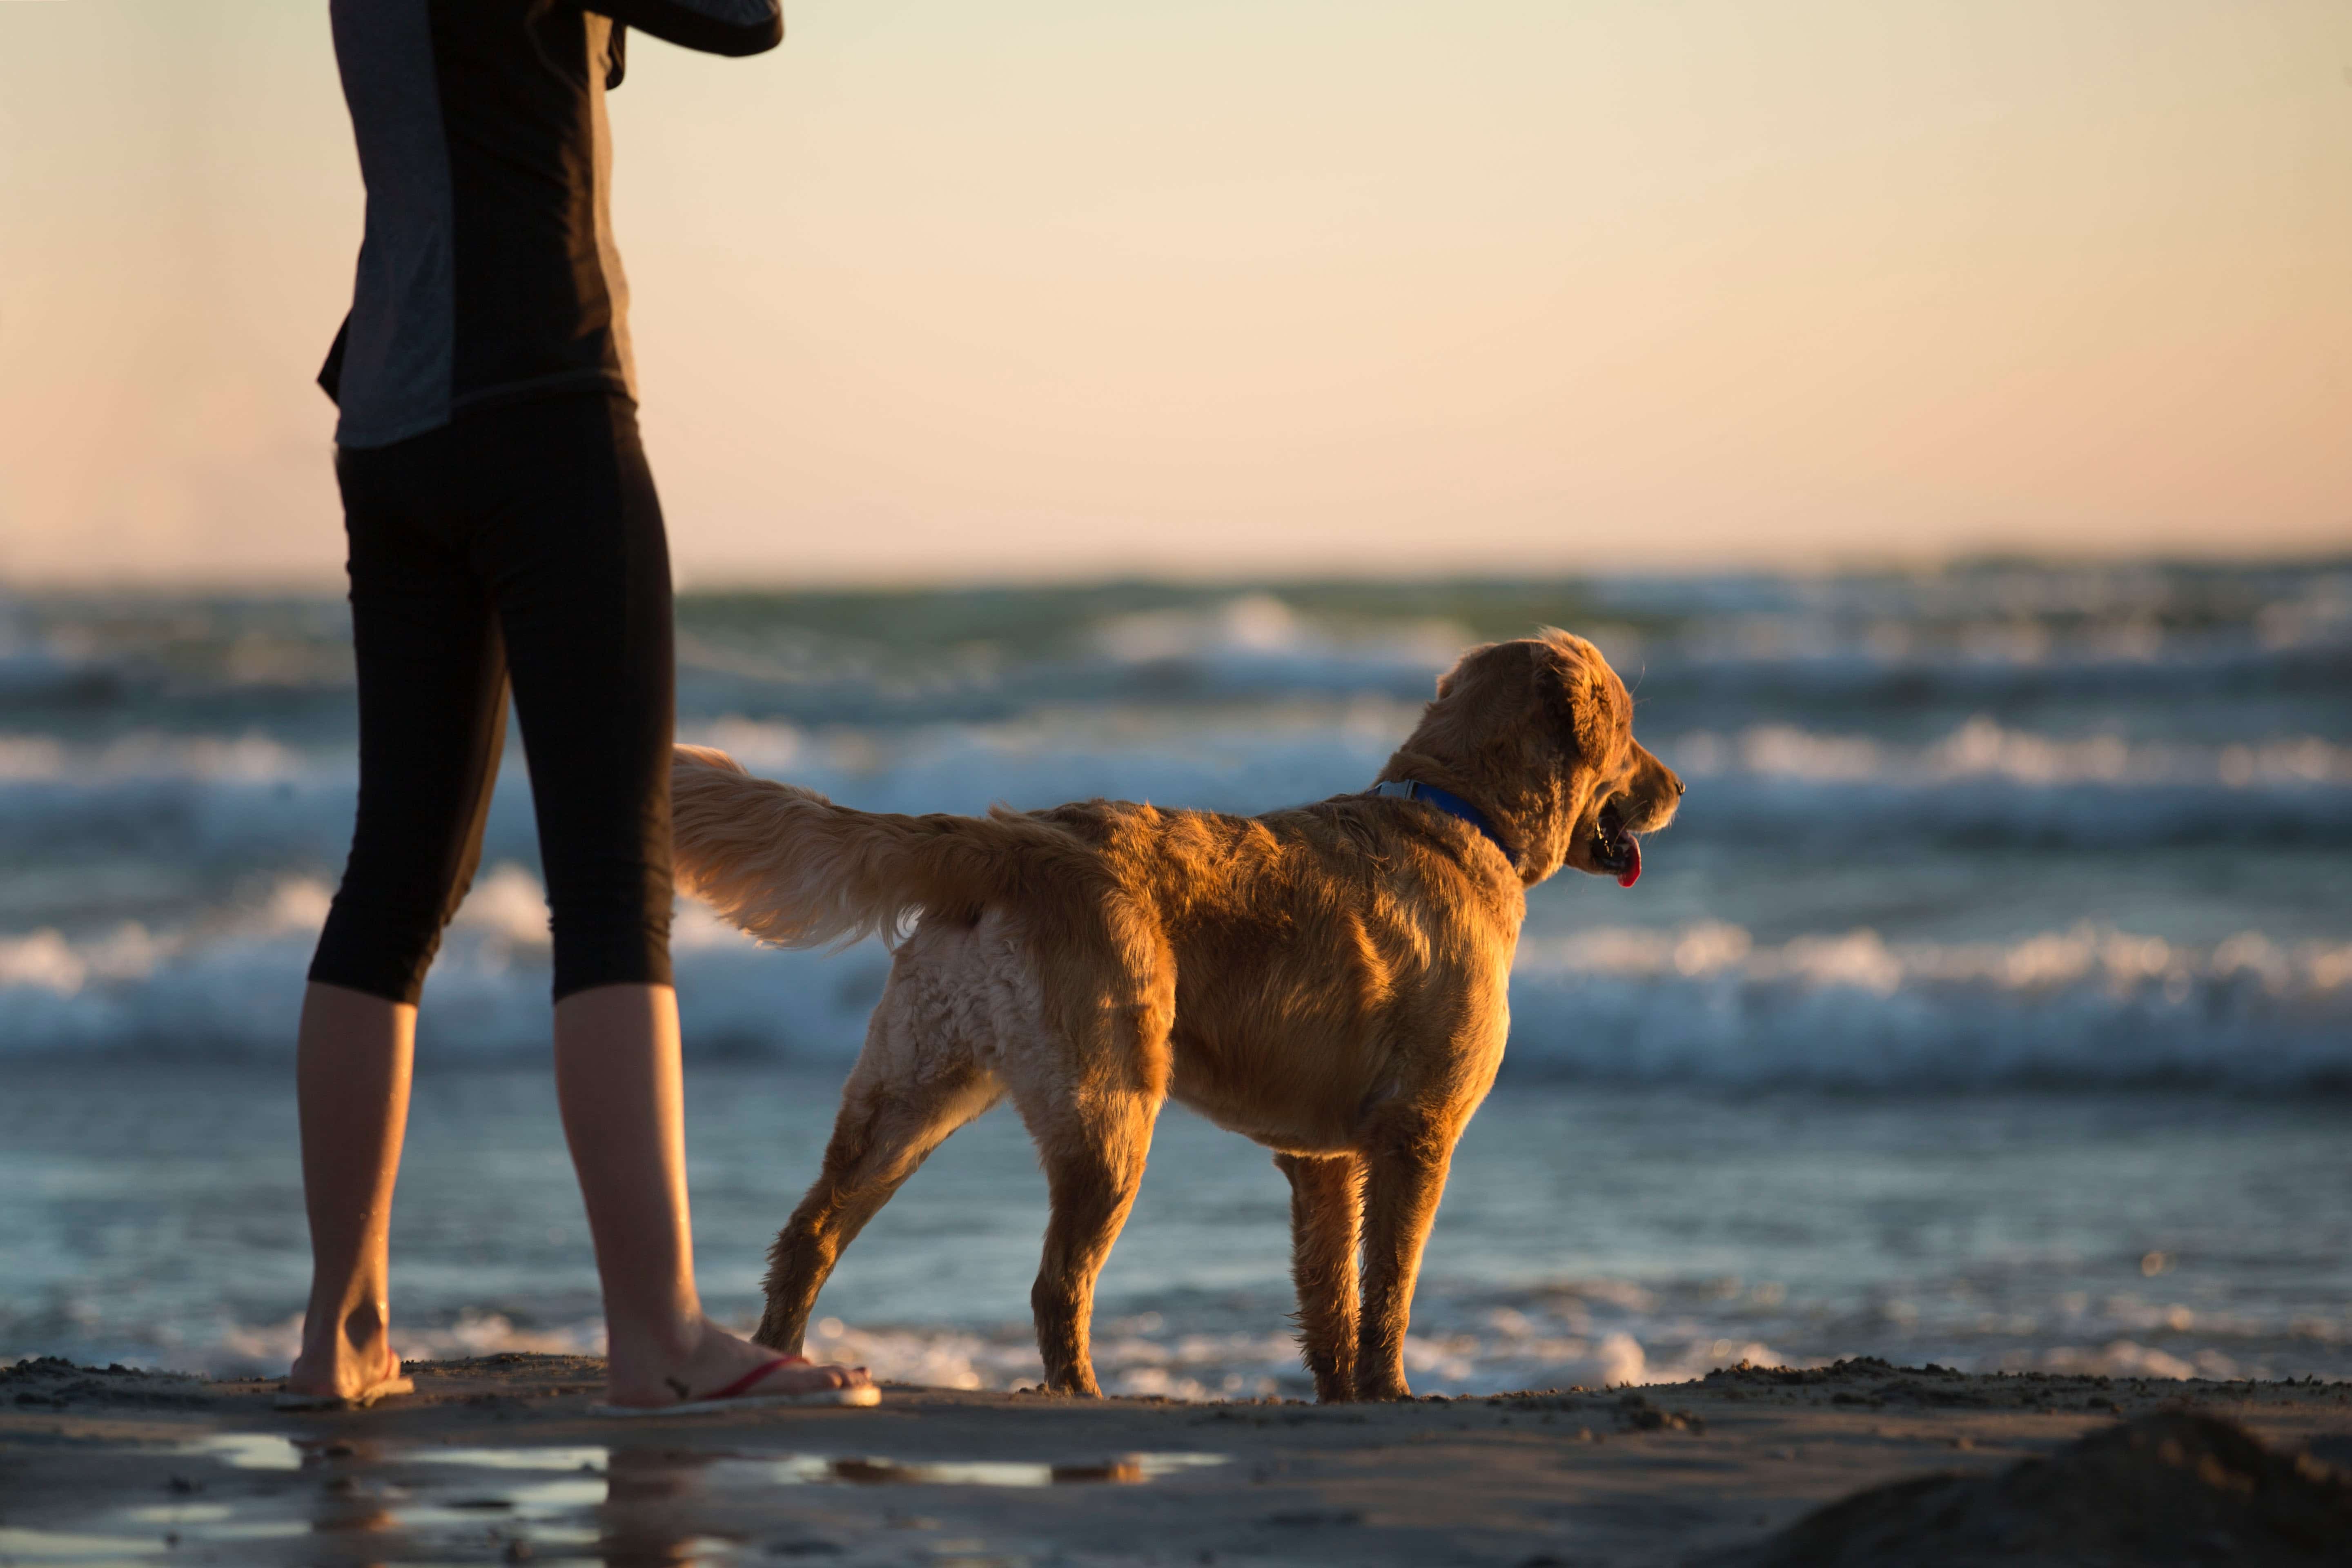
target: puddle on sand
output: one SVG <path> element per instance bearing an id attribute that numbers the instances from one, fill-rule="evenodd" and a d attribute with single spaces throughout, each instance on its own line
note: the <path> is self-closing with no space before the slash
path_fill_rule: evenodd
<path id="1" fill-rule="evenodd" d="M 611 1451 L 605 1446 L 506 1448 L 459 1447 L 400 1450 L 394 1457 L 406 1463 L 455 1464 L 482 1468 L 534 1471 L 586 1471 L 602 1473 L 609 1467 Z"/>
<path id="2" fill-rule="evenodd" d="M 177 1445 L 173 1451 L 185 1456 L 215 1458 L 234 1468 L 243 1469 L 294 1471 L 301 1469 L 306 1462 L 305 1449 L 289 1438 L 268 1434 L 223 1433 Z M 321 1445 L 310 1444 L 313 1450 Z"/>
<path id="3" fill-rule="evenodd" d="M 60 1568 L 154 1558 L 179 1549 L 321 1538 L 370 1539 L 369 1556 L 386 1563 L 418 1564 L 499 1542 L 529 1542 L 534 1563 L 593 1567 L 610 1560 L 683 1565 L 732 1560 L 736 1544 L 706 1535 L 676 1535 L 664 1521 L 656 1552 L 643 1529 L 681 1499 L 804 1486 L 940 1486 L 1030 1489 L 1077 1484 L 1139 1484 L 1227 1463 L 1225 1455 L 1189 1453 L 1138 1453 L 1048 1462 L 749 1454 L 626 1447 L 440 1447 L 387 1445 L 363 1439 L 300 1439 L 257 1434 L 220 1434 L 173 1447 L 174 1454 L 211 1458 L 235 1470 L 253 1472 L 262 1493 L 135 1506 L 111 1512 L 92 1533 L 0 1529 L 0 1563 Z M 292 1472 L 317 1481 L 290 1490 L 263 1477 Z M 997 1560 L 949 1554 L 962 1568 Z"/>
<path id="4" fill-rule="evenodd" d="M 160 1538 L 134 1538 L 70 1531 L 58 1531 L 0 1526 L 0 1562 L 30 1565 L 119 1563 L 126 1559 L 159 1555 L 169 1550 Z"/>
<path id="5" fill-rule="evenodd" d="M 819 1460 L 799 1456 L 782 1461 L 730 1461 L 764 1467 L 778 1482 L 803 1484 L 831 1480 L 861 1485 L 912 1484 L 1025 1488 L 1088 1483 L 1139 1484 L 1184 1471 L 1215 1467 L 1227 1462 L 1223 1456 L 1185 1453 L 1137 1453 L 1100 1459 L 1051 1464 L 1008 1461 L 906 1461 L 871 1458 Z"/>
<path id="6" fill-rule="evenodd" d="M 233 1510 L 227 1504 L 171 1504 L 136 1507 L 122 1510 L 114 1516 L 128 1522 L 170 1528 L 221 1522 L 232 1518 Z"/>
<path id="7" fill-rule="evenodd" d="M 795 1453 L 773 1458 L 674 1449 L 609 1449 L 599 1447 L 493 1448 L 475 1447 L 412 1451 L 390 1457 L 410 1463 L 446 1464 L 516 1471 L 579 1472 L 623 1480 L 633 1471 L 642 1475 L 705 1471 L 711 1481 L 722 1484 L 924 1484 L 1024 1488 L 1090 1483 L 1135 1484 L 1227 1463 L 1225 1456 L 1181 1452 L 1138 1453 L 1055 1463 L 983 1460 L 906 1460 L 866 1456 L 834 1458 Z"/>

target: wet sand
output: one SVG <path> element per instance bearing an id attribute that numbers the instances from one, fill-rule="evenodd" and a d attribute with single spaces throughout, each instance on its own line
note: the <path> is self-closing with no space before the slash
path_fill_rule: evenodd
<path id="1" fill-rule="evenodd" d="M 2134 1415 L 2182 1407 L 2234 1420 L 2275 1449 L 2352 1468 L 2352 1384 L 2267 1384 L 1962 1374 L 1864 1362 L 1811 1373 L 1724 1371 L 1697 1383 L 1618 1392 L 1571 1390 L 1379 1406 L 1097 1401 L 887 1386 L 881 1407 L 612 1421 L 589 1415 L 602 1365 L 585 1358 L 509 1355 L 412 1365 L 419 1393 L 369 1412 L 295 1416 L 272 1409 L 270 1383 L 215 1383 L 41 1362 L 0 1370 L 0 1563 L 206 1563 L 226 1564 L 808 1563 L 848 1565 L 1413 1563 L 1621 1568 L 1738 1557 L 1827 1503 L 1885 1483 L 1937 1473 L 1986 1477 Z"/>

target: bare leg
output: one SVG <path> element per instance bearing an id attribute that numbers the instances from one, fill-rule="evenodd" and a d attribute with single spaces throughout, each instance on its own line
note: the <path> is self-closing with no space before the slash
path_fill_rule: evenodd
<path id="1" fill-rule="evenodd" d="M 950 1133 L 992 1106 L 1003 1089 L 992 1075 L 976 1068 L 908 1082 L 852 1077 L 825 1152 L 821 1173 L 771 1247 L 765 1313 L 754 1338 L 761 1343 L 793 1354 L 801 1351 L 807 1321 L 825 1281 L 846 1247 L 921 1163 Z"/>
<path id="2" fill-rule="evenodd" d="M 1355 1369 L 1358 1397 L 1377 1400 L 1410 1398 L 1402 1366 L 1402 1351 L 1422 1253 L 1437 1210 L 1451 1159 L 1452 1130 L 1415 1118 L 1411 1123 L 1386 1131 L 1369 1154 L 1364 1219 L 1362 1312 Z"/>
<path id="3" fill-rule="evenodd" d="M 300 1350 L 285 1386 L 289 1392 L 350 1398 L 399 1373 L 388 1330 L 388 1225 L 408 1110 L 416 1008 L 337 986 L 311 983 L 306 993 L 298 1037 L 297 1081 L 304 1184 L 314 1268 Z"/>
<path id="4" fill-rule="evenodd" d="M 557 1087 L 598 1253 L 611 1340 L 610 1389 L 614 1403 L 656 1405 L 709 1394 L 773 1357 L 706 1320 L 693 1281 L 685 1183 L 681 1086 L 674 993 L 665 986 L 601 986 L 567 998 L 556 1007 Z M 307 992 L 298 1046 L 298 1095 L 315 1271 L 300 1352 L 286 1383 L 289 1392 L 352 1396 L 397 1373 L 388 1332 L 388 1224 L 409 1099 L 416 1008 L 335 986 L 313 984 Z M 799 1392 L 867 1381 L 846 1368 L 782 1369 L 757 1386 L 761 1392 Z"/>
<path id="5" fill-rule="evenodd" d="M 563 1123 L 584 1198 L 602 1280 L 609 1336 L 608 1391 L 614 1404 L 657 1405 L 707 1395 L 773 1358 L 772 1352 L 722 1330 L 704 1316 L 694 1281 L 685 1167 L 680 1051 L 675 994 L 667 985 L 614 984 L 574 993 L 555 1009 L 556 1078 Z M 761 1393 L 795 1393 L 865 1383 L 863 1372 L 831 1366 L 780 1369 L 755 1387 Z"/>
<path id="6" fill-rule="evenodd" d="M 1359 1329 L 1358 1252 L 1364 1177 L 1363 1164 L 1353 1155 L 1318 1158 L 1281 1154 L 1274 1159 L 1292 1184 L 1293 1268 L 1305 1364 L 1314 1376 L 1319 1402 L 1347 1402 L 1356 1397 L 1355 1363 Z"/>

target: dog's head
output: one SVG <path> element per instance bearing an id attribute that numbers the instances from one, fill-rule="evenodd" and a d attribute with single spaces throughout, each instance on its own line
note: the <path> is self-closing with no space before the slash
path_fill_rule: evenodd
<path id="1" fill-rule="evenodd" d="M 1622 680 L 1591 642 L 1549 627 L 1538 636 L 1472 648 L 1438 682 L 1436 699 L 1382 777 L 1422 777 L 1476 803 L 1515 845 L 1521 880 L 1530 887 L 1565 866 L 1633 885 L 1642 869 L 1640 837 L 1668 826 L 1685 790 L 1678 777 L 1633 737 L 1633 701 Z"/>

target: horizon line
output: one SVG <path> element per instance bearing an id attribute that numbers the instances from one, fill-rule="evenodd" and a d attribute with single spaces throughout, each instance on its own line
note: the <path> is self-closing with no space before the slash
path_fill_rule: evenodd
<path id="1" fill-rule="evenodd" d="M 1914 577 L 2011 569 L 2061 571 L 2111 569 L 2210 572 L 2352 570 L 2352 536 L 2343 545 L 2326 549 L 2200 552 L 2172 548 L 2142 552 L 2102 550 L 1810 552 L 1780 562 L 1669 560 L 1603 568 L 1538 565 L 1515 571 L 1489 565 L 1434 573 L 1404 564 L 1351 569 L 1343 564 L 1269 563 L 1264 571 L 1214 572 L 1163 566 L 1087 570 L 873 574 L 815 572 L 791 578 L 765 570 L 672 570 L 674 591 L 681 598 L 751 595 L 1079 591 L 1151 585 L 1207 590 L 1345 584 L 1480 585 L 1697 580 L 1706 578 L 1769 579 Z M 341 574 L 281 574 L 139 575 L 120 574 L 19 578 L 0 572 L 0 599 L 95 595 L 131 598 L 338 595 L 346 585 Z"/>

